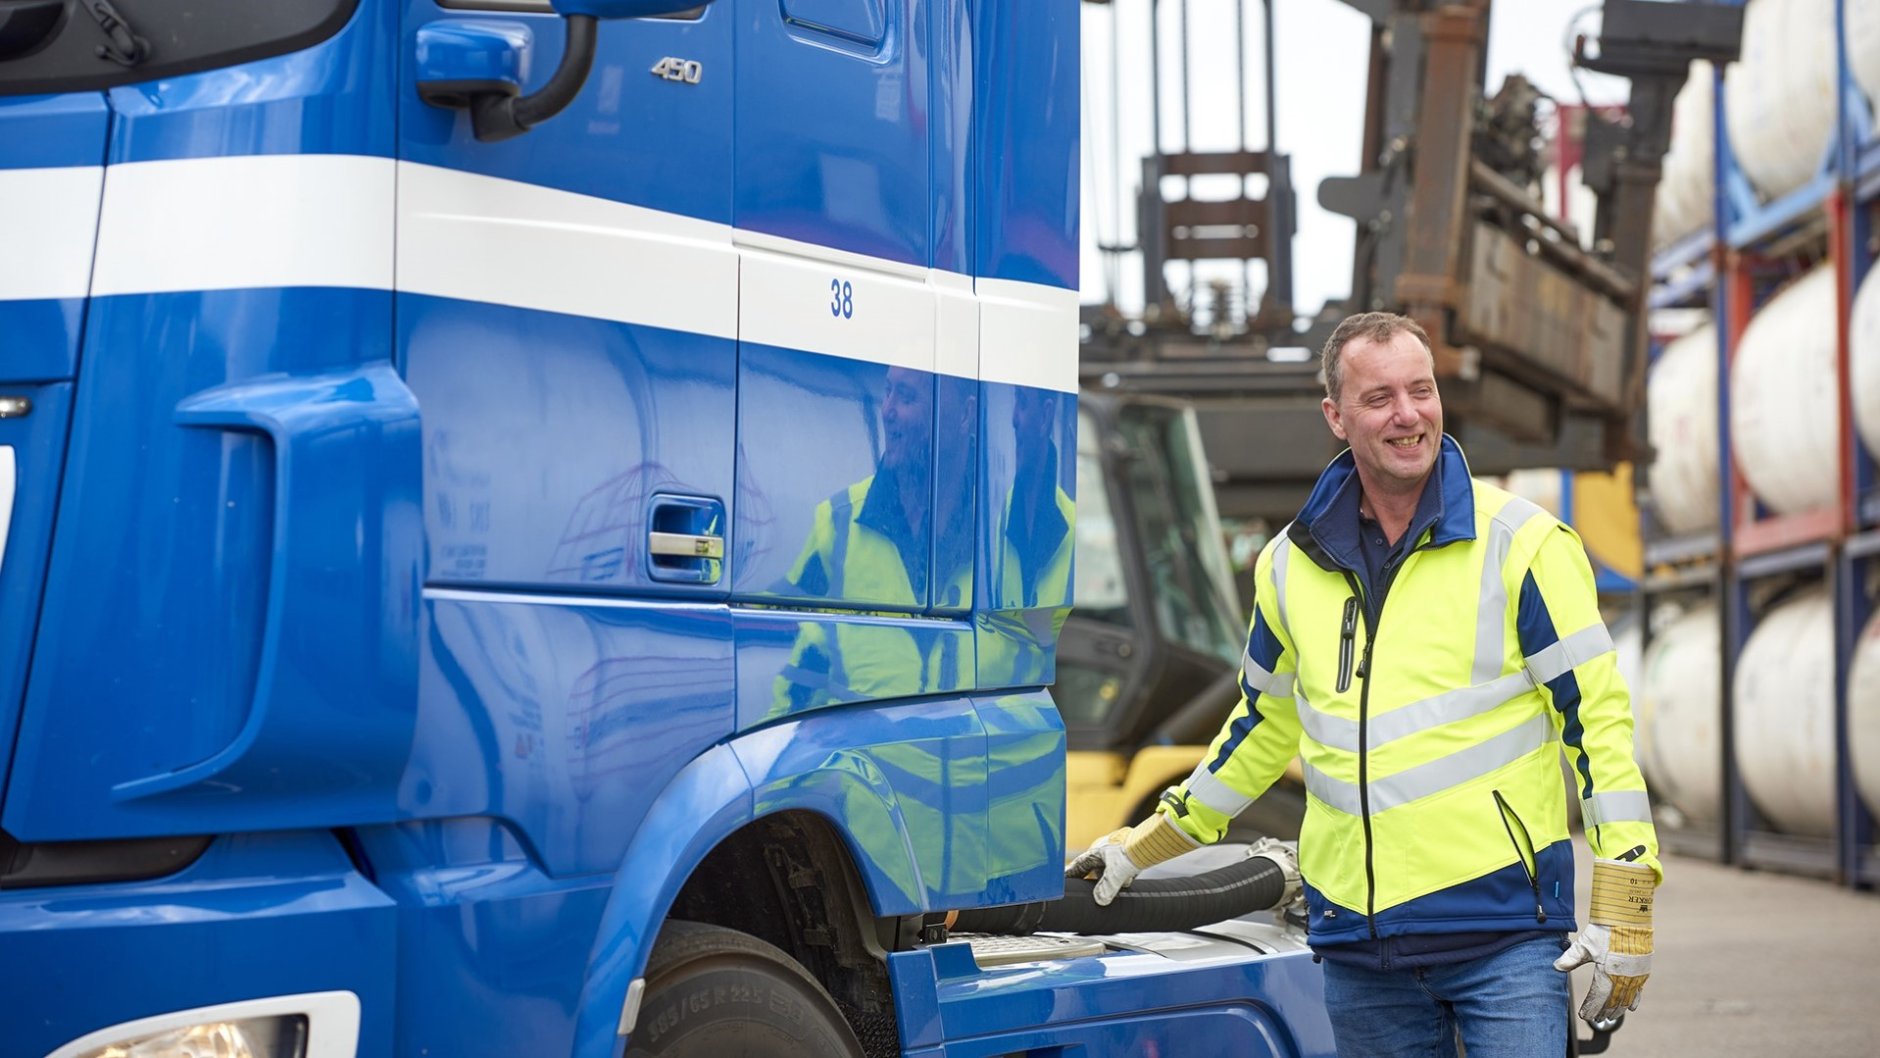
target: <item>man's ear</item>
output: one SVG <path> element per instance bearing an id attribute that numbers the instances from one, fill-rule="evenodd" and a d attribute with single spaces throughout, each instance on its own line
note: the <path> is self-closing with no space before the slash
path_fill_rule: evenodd
<path id="1" fill-rule="evenodd" d="M 1322 398 L 1321 408 L 1328 425 L 1335 437 L 1342 441 L 1348 440 L 1345 431 L 1342 426 L 1340 413 L 1337 405 L 1330 397 Z"/>

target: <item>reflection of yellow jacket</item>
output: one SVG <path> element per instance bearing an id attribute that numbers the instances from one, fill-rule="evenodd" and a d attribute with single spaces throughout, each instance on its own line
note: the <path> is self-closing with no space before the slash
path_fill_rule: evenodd
<path id="1" fill-rule="evenodd" d="M 772 717 L 831 703 L 902 698 L 963 686 L 963 671 L 973 663 L 963 635 L 940 629 L 920 633 L 899 622 L 852 613 L 802 621 L 787 668 L 773 681 Z M 878 483 L 890 494 L 894 483 L 883 474 L 850 485 L 816 507 L 809 536 L 787 579 L 795 591 L 860 608 L 916 610 L 924 600 L 916 600 L 916 582 L 923 579 L 928 562 L 926 533 L 868 508 L 868 498 Z M 964 571 L 950 577 L 954 591 L 969 582 Z"/>
<path id="2" fill-rule="evenodd" d="M 978 641 L 978 677 L 981 688 L 1037 686 L 1048 683 L 1057 637 L 1070 611 L 1075 505 L 1062 488 L 1055 488 L 1055 518 L 1040 518 L 1035 536 L 1022 544 L 1014 539 L 1013 496 L 1008 493 L 996 567 L 991 572 L 996 588 L 992 603 L 1000 609 L 982 613 Z"/>
<path id="3" fill-rule="evenodd" d="M 1589 841 L 1598 857 L 1635 856 L 1656 870 L 1657 847 L 1642 777 L 1634 761 L 1631 713 L 1583 549 L 1572 531 L 1525 499 L 1470 481 L 1459 449 L 1445 438 L 1439 514 L 1404 561 L 1376 612 L 1360 587 L 1355 535 L 1346 543 L 1337 507 L 1349 503 L 1350 534 L 1357 530 L 1355 480 L 1348 453 L 1329 468 L 1295 525 L 1264 548 L 1256 567 L 1256 604 L 1241 676 L 1244 697 L 1191 777 L 1166 795 L 1160 810 L 1201 841 L 1218 840 L 1229 818 L 1266 790 L 1297 752 L 1303 761 L 1309 800 L 1299 845 L 1315 944 L 1417 933 L 1572 928 L 1573 861 L 1558 759 L 1563 746 L 1573 767 Z"/>

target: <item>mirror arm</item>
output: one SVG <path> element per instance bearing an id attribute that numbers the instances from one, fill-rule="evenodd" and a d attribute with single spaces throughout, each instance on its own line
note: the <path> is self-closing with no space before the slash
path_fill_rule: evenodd
<path id="1" fill-rule="evenodd" d="M 470 99 L 473 133 L 479 142 L 495 142 L 515 137 L 556 115 L 571 103 L 585 83 L 593 64 L 597 41 L 597 19 L 589 15 L 570 15 L 565 17 L 566 41 L 560 64 L 545 84 L 536 92 L 523 97 L 491 92 L 475 93 Z"/>

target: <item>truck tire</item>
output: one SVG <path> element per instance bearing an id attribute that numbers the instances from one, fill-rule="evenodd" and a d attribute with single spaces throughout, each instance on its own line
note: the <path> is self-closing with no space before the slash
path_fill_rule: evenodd
<path id="1" fill-rule="evenodd" d="M 781 950 L 749 934 L 714 925 L 674 920 L 663 925 L 646 971 L 646 994 L 626 1053 L 628 1058 L 822 1058 L 833 1056 L 863 1057 L 863 1052 L 832 997 L 813 976 Z"/>

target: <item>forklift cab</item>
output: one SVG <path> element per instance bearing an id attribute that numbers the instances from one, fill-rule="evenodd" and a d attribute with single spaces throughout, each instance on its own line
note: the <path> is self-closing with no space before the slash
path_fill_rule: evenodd
<path id="1" fill-rule="evenodd" d="M 1059 638 L 1056 682 L 1051 691 L 1067 727 L 1069 749 L 1067 847 L 1077 848 L 1144 815 L 1164 788 L 1187 774 L 1238 700 L 1237 673 L 1245 637 L 1246 607 L 1236 593 L 1194 409 L 1179 400 L 1087 389 L 1080 395 L 1077 451 L 1076 604 Z"/>

